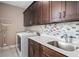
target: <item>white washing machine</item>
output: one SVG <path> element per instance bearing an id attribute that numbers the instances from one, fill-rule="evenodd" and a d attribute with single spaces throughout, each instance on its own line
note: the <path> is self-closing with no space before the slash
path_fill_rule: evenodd
<path id="1" fill-rule="evenodd" d="M 21 33 L 17 33 L 16 38 L 16 48 L 19 55 L 19 56 L 24 57 L 28 57 L 28 37 L 35 36 L 37 36 L 37 33 L 35 32 L 19 32 Z"/>

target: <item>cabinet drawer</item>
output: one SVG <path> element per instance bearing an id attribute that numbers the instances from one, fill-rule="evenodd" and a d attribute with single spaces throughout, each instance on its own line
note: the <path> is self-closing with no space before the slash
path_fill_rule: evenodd
<path id="1" fill-rule="evenodd" d="M 66 56 L 58 52 L 48 48 L 44 46 L 42 46 L 43 53 L 42 51 L 42 53 L 49 57 L 64 57 Z"/>

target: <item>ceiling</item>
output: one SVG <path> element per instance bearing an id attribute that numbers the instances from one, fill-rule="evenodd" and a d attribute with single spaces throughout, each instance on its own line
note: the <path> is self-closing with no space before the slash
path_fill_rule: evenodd
<path id="1" fill-rule="evenodd" d="M 11 5 L 18 7 L 25 9 L 34 1 L 0 1 L 0 2 Z"/>

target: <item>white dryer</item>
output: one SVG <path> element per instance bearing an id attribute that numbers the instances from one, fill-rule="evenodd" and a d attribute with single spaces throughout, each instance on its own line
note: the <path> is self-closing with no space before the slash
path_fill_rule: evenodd
<path id="1" fill-rule="evenodd" d="M 37 33 L 35 32 L 19 32 L 21 33 L 17 33 L 16 38 L 16 48 L 19 55 L 19 56 L 24 57 L 28 57 L 28 37 L 35 36 L 37 36 Z"/>

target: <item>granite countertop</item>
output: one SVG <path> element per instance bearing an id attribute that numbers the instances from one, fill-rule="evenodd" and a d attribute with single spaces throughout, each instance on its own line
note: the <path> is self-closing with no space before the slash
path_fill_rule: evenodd
<path id="1" fill-rule="evenodd" d="M 79 57 L 79 49 L 78 49 L 74 51 L 69 51 L 63 50 L 54 46 L 48 44 L 48 42 L 56 40 L 59 41 L 61 40 L 58 40 L 58 38 L 52 37 L 52 38 L 44 36 L 35 36 L 33 37 L 27 37 L 43 45 L 48 47 L 49 48 L 59 52 L 67 56 L 72 57 Z M 77 45 L 79 46 L 78 43 Z M 59 39 L 60 39 L 61 38 L 59 38 Z"/>

